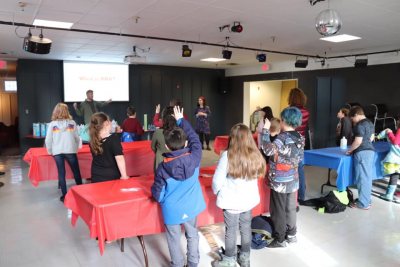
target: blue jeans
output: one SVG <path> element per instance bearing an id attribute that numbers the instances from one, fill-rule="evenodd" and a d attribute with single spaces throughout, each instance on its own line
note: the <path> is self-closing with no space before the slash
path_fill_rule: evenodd
<path id="1" fill-rule="evenodd" d="M 65 168 L 65 159 L 68 162 L 74 175 L 74 178 L 77 185 L 82 184 L 82 180 L 81 176 L 78 161 L 77 156 L 74 152 L 74 154 L 61 154 L 55 155 L 53 156 L 56 162 L 58 173 L 59 184 L 61 188 L 62 194 L 64 196 L 66 195 L 67 191 L 66 181 L 65 176 L 66 173 Z"/>
<path id="2" fill-rule="evenodd" d="M 237 235 L 236 233 L 239 225 L 240 234 L 241 238 L 241 246 L 240 253 L 250 253 L 250 248 L 252 236 L 251 231 L 251 223 L 252 217 L 251 210 L 244 212 L 238 214 L 230 213 L 226 210 L 224 210 L 225 234 L 225 256 L 230 257 L 236 257 L 237 251 L 236 239 Z"/>
<path id="3" fill-rule="evenodd" d="M 354 162 L 354 166 L 355 182 L 357 186 L 359 196 L 357 205 L 361 208 L 367 208 L 371 203 L 372 178 L 371 171 L 375 154 L 373 150 L 363 150 L 355 153 L 353 158 Z"/>
<path id="4" fill-rule="evenodd" d="M 303 161 L 301 161 L 298 166 L 299 183 L 298 198 L 300 200 L 305 200 L 306 184 L 304 170 L 304 165 Z"/>
<path id="5" fill-rule="evenodd" d="M 165 225 L 166 229 L 166 234 L 168 246 L 171 258 L 171 267 L 183 267 L 185 264 L 185 260 L 182 254 L 181 247 L 181 226 L 183 226 L 185 230 L 185 234 L 187 241 L 187 255 L 188 267 L 195 267 L 198 265 L 200 256 L 199 255 L 199 236 L 198 231 L 196 225 L 196 218 L 181 224 L 175 225 Z"/>

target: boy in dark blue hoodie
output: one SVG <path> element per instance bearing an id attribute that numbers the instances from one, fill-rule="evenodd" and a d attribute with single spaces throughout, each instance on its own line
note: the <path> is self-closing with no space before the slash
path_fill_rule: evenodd
<path id="1" fill-rule="evenodd" d="M 183 117 L 183 110 L 178 107 L 174 107 L 174 116 L 179 127 L 175 127 L 173 130 L 164 133 L 166 145 L 170 151 L 163 154 L 165 158 L 163 162 L 159 165 L 156 171 L 154 183 L 152 186 L 152 196 L 160 203 L 164 220 L 168 245 L 171 258 L 171 267 L 182 267 L 186 264 L 181 252 L 180 242 L 181 232 L 181 226 L 183 225 L 185 229 L 185 235 L 187 239 L 187 267 L 197 267 L 199 262 L 199 238 L 196 225 L 197 215 L 205 209 L 205 203 L 198 177 L 202 153 L 202 148 L 198 136 L 189 123 Z"/>

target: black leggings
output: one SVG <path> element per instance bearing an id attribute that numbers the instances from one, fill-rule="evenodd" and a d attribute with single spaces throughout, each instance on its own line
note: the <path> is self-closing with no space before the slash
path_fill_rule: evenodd
<path id="1" fill-rule="evenodd" d="M 395 173 L 390 175 L 389 185 L 397 185 L 398 180 L 400 176 L 400 174 L 399 173 Z"/>
<path id="2" fill-rule="evenodd" d="M 204 138 L 207 146 L 208 147 L 209 147 L 210 135 L 210 134 L 198 132 L 199 138 L 202 145 L 203 147 Z"/>

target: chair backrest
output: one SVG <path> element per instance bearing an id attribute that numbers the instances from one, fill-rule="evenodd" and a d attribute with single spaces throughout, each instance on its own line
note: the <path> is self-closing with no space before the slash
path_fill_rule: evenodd
<path id="1" fill-rule="evenodd" d="M 388 110 L 386 105 L 384 104 L 374 104 L 377 106 L 378 112 L 378 117 L 386 117 Z"/>

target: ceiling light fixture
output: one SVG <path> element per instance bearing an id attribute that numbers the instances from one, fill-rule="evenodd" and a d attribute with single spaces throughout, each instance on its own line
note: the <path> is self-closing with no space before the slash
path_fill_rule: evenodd
<path id="1" fill-rule="evenodd" d="M 231 59 L 232 53 L 232 51 L 225 49 L 223 50 L 222 51 L 222 55 L 224 59 L 229 59 L 227 60 Z"/>
<path id="2" fill-rule="evenodd" d="M 191 57 L 192 51 L 189 47 L 188 45 L 183 45 L 182 48 L 182 57 Z"/>
<path id="3" fill-rule="evenodd" d="M 23 50 L 24 50 L 31 53 L 38 54 L 49 54 L 52 42 L 50 39 L 46 38 L 43 37 L 43 33 L 41 28 L 41 32 L 39 36 L 33 36 L 31 33 L 31 29 L 29 29 L 28 35 L 24 38 L 23 45 Z"/>
<path id="4" fill-rule="evenodd" d="M 219 62 L 227 60 L 224 58 L 203 58 L 205 59 L 201 59 L 201 61 L 210 62 Z"/>
<path id="5" fill-rule="evenodd" d="M 33 23 L 33 25 L 38 26 L 47 27 L 60 28 L 69 29 L 72 27 L 73 23 L 69 22 L 54 21 L 46 20 L 35 19 Z"/>
<path id="6" fill-rule="evenodd" d="M 234 24 L 231 28 L 232 33 L 233 32 L 240 33 L 243 31 L 243 26 L 239 23 L 241 22 L 234 22 Z"/>
<path id="7" fill-rule="evenodd" d="M 298 68 L 306 68 L 308 64 L 308 58 L 306 59 L 300 59 L 296 58 L 295 67 Z"/>
<path id="8" fill-rule="evenodd" d="M 356 68 L 363 68 L 367 67 L 368 63 L 368 59 L 366 58 L 356 58 L 354 66 Z"/>
<path id="9" fill-rule="evenodd" d="M 257 58 L 258 62 L 266 62 L 266 54 L 264 53 L 260 53 L 256 55 L 256 60 Z"/>
<path id="10" fill-rule="evenodd" d="M 342 21 L 337 11 L 330 9 L 326 9 L 319 13 L 316 19 L 315 24 L 316 29 L 321 35 L 326 36 L 330 36 L 335 34 L 340 30 L 342 25 Z"/>
<path id="11" fill-rule="evenodd" d="M 355 40 L 361 39 L 361 37 L 354 36 L 346 34 L 340 34 L 342 35 L 337 35 L 333 36 L 325 37 L 320 38 L 320 40 L 332 42 L 338 43 L 339 42 L 343 42 Z"/>

